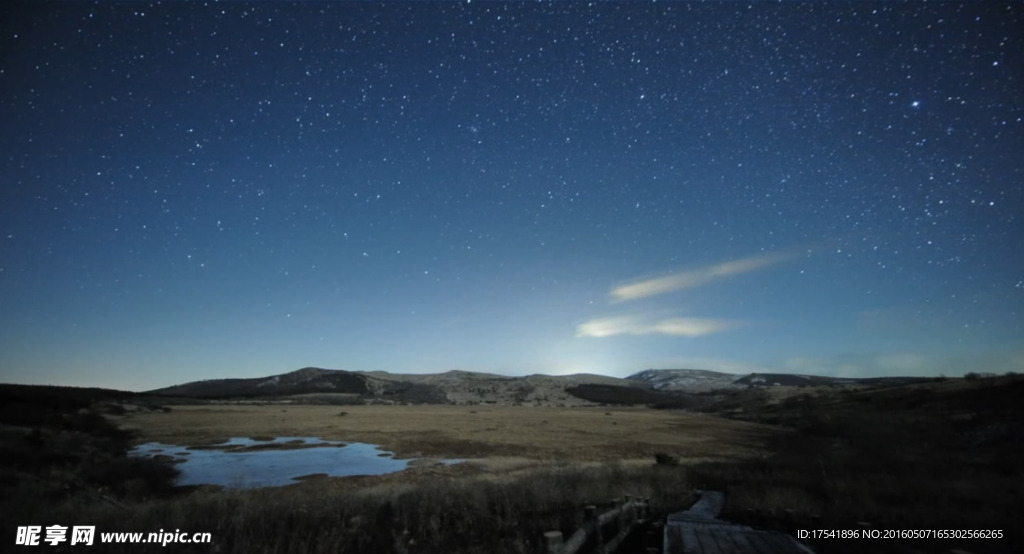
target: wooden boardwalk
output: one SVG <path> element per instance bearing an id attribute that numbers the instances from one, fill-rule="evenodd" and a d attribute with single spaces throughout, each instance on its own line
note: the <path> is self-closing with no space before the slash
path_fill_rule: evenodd
<path id="1" fill-rule="evenodd" d="M 700 500 L 687 511 L 670 514 L 664 528 L 663 554 L 813 554 L 812 550 L 797 541 L 791 536 L 781 533 L 758 530 L 716 519 L 724 505 L 724 494 L 716 491 L 702 491 Z"/>

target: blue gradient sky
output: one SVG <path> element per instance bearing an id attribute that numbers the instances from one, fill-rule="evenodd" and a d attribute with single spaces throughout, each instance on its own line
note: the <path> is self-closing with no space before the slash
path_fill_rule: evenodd
<path id="1" fill-rule="evenodd" d="M 961 374 L 967 371 L 1024 371 L 1024 24 L 1021 3 L 914 3 L 392 3 L 4 2 L 0 12 L 0 382 L 99 386 L 143 390 L 196 379 L 269 375 L 307 366 L 400 372 L 483 371 L 509 374 L 589 372 L 623 376 L 648 368 L 779 371 L 848 376 Z"/>

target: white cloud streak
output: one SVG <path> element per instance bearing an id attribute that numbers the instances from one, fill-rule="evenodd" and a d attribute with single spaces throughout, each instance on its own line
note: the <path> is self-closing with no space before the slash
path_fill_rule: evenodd
<path id="1" fill-rule="evenodd" d="M 776 264 L 791 258 L 791 255 L 777 254 L 765 254 L 711 265 L 671 275 L 634 282 L 615 287 L 610 293 L 614 301 L 620 302 L 639 299 L 662 294 L 706 284 L 733 275 L 749 272 Z"/>
<path id="2" fill-rule="evenodd" d="M 693 337 L 705 336 L 727 330 L 737 326 L 741 323 L 729 320 L 709 318 L 678 317 L 654 321 L 647 321 L 637 316 L 619 316 L 593 319 L 578 325 L 576 337 L 590 337 L 601 338 L 619 335 L 641 335 L 658 334 L 674 336 Z"/>

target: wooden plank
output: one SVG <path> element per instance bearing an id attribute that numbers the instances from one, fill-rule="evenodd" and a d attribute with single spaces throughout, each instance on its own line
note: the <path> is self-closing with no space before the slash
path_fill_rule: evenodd
<path id="1" fill-rule="evenodd" d="M 686 525 L 680 526 L 680 530 L 682 538 L 682 554 L 703 554 L 701 544 L 698 536 L 698 532 L 695 526 Z"/>
<path id="2" fill-rule="evenodd" d="M 707 534 L 709 538 L 713 538 L 715 542 L 715 554 L 735 554 L 734 542 L 732 540 L 733 533 L 726 529 L 721 528 L 710 530 Z"/>
<path id="3" fill-rule="evenodd" d="M 814 554 L 811 550 L 791 536 L 783 533 L 755 530 L 751 530 L 744 534 L 744 538 L 750 543 L 755 552 L 763 552 L 767 554 Z"/>
<path id="4" fill-rule="evenodd" d="M 777 540 L 773 537 L 773 533 L 752 530 L 745 534 L 744 538 L 751 547 L 753 552 L 768 554 L 785 554 L 789 551 L 784 548 L 780 551 Z"/>
<path id="5" fill-rule="evenodd" d="M 765 534 L 761 532 L 754 532 L 746 535 L 745 539 L 751 548 L 751 552 L 769 554 L 777 554 L 775 548 L 766 538 Z"/>
<path id="6" fill-rule="evenodd" d="M 588 537 L 588 533 L 585 527 L 577 530 L 565 543 L 564 548 L 564 552 L 568 554 L 575 554 L 585 543 Z"/>
<path id="7" fill-rule="evenodd" d="M 603 526 L 608 524 L 619 518 L 622 513 L 623 509 L 619 507 L 599 515 L 598 518 L 598 524 Z"/>
<path id="8" fill-rule="evenodd" d="M 670 523 L 665 525 L 663 532 L 663 554 L 678 554 L 684 551 L 682 532 L 683 526 Z"/>
<path id="9" fill-rule="evenodd" d="M 814 554 L 811 550 L 787 534 L 758 530 L 745 526 L 723 521 L 716 518 L 724 505 L 724 494 L 714 491 L 702 491 L 700 500 L 687 511 L 673 513 L 668 516 L 664 530 L 663 554 Z"/>
<path id="10" fill-rule="evenodd" d="M 732 552 L 739 553 L 757 553 L 761 552 L 756 544 L 750 540 L 751 534 L 750 532 L 738 532 L 730 535 L 730 538 L 732 542 Z"/>
<path id="11" fill-rule="evenodd" d="M 764 552 L 770 554 L 792 554 L 790 553 L 802 554 L 811 552 L 808 548 L 797 541 L 791 536 L 781 533 L 762 531 L 754 531 L 747 536 L 753 543 L 757 544 L 760 552 Z"/>
<path id="12" fill-rule="evenodd" d="M 747 536 L 754 531 L 748 528 L 733 530 L 723 530 L 722 534 L 723 542 L 727 544 L 722 547 L 723 554 L 761 554 L 757 547 L 747 540 Z"/>
<path id="13" fill-rule="evenodd" d="M 720 528 L 704 528 L 697 533 L 703 548 L 702 554 L 729 554 L 728 545 L 728 532 Z"/>
<path id="14" fill-rule="evenodd" d="M 691 517 L 698 517 L 710 519 L 715 519 L 721 512 L 724 507 L 725 499 L 725 494 L 718 491 L 700 491 L 700 499 L 689 509 L 685 513 Z"/>

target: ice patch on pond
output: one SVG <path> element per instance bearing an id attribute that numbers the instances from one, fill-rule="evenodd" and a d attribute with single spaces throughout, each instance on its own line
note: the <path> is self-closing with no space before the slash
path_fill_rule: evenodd
<path id="1" fill-rule="evenodd" d="M 403 471 L 414 460 L 394 459 L 393 453 L 382 450 L 375 444 L 328 441 L 313 437 L 280 437 L 264 440 L 236 437 L 219 444 L 191 447 L 153 442 L 139 445 L 127 454 L 133 457 L 147 457 L 173 460 L 181 473 L 176 482 L 177 485 L 215 484 L 230 488 L 248 488 L 282 486 L 300 482 L 297 478 L 317 474 L 332 476 L 377 475 Z"/>

